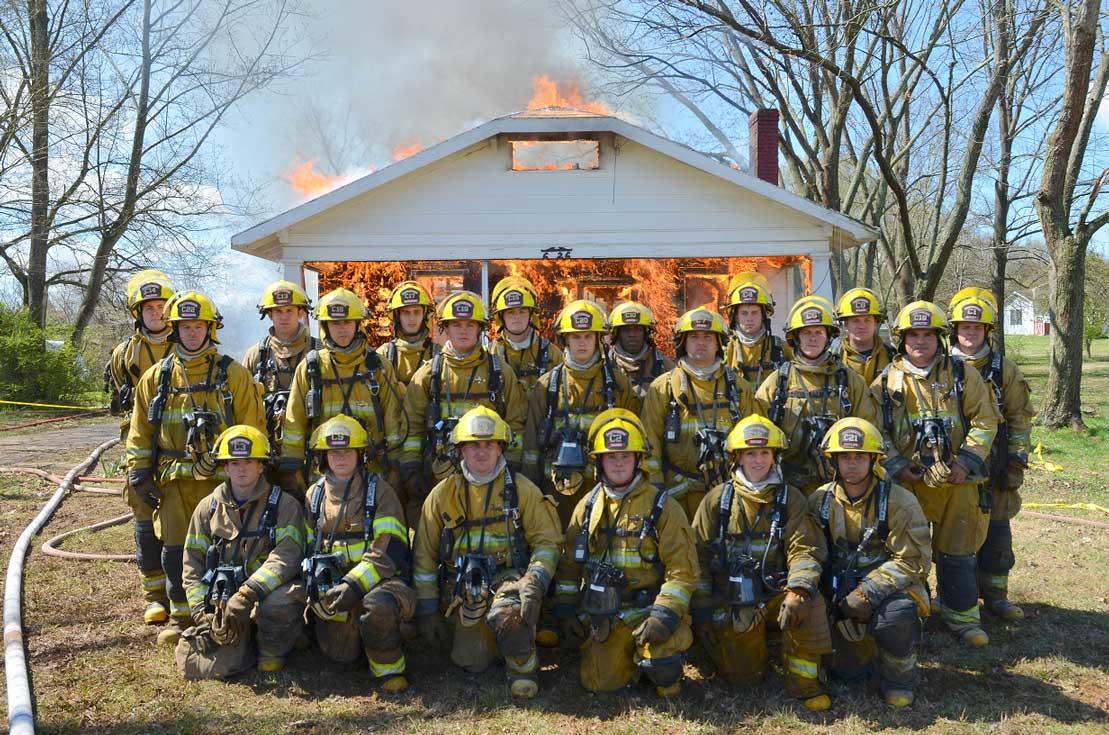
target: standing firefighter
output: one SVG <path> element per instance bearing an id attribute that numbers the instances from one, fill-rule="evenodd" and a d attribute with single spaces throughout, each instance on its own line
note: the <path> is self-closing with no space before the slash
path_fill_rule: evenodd
<path id="1" fill-rule="evenodd" d="M 431 322 L 435 307 L 432 298 L 425 288 L 416 281 L 403 281 L 394 288 L 389 296 L 388 307 L 392 321 L 393 338 L 377 348 L 377 354 L 391 365 L 398 381 L 405 386 L 410 382 L 417 369 L 436 355 L 439 349 L 431 338 Z"/>
<path id="2" fill-rule="evenodd" d="M 763 679 L 768 672 L 767 619 L 776 619 L 783 633 L 782 650 L 787 690 L 811 711 L 827 710 L 832 702 L 818 676 L 821 656 L 832 651 L 825 602 L 819 591 L 820 572 L 827 553 L 825 540 L 803 494 L 785 480 L 776 460 L 788 444 L 782 431 L 763 416 L 749 416 L 738 423 L 728 435 L 727 448 L 733 460 L 731 477 L 708 494 L 698 509 L 693 524 L 700 562 L 700 581 L 693 599 L 693 617 L 700 646 L 707 651 L 718 673 L 732 685 L 749 686 Z"/>
<path id="3" fill-rule="evenodd" d="M 638 413 L 639 402 L 626 375 L 616 369 L 604 352 L 600 337 L 607 331 L 605 316 L 598 304 L 585 300 L 575 300 L 566 305 L 558 318 L 557 331 L 566 349 L 563 362 L 542 376 L 531 394 L 525 432 L 525 473 L 556 498 L 562 523 L 567 522 L 578 501 L 596 482 L 587 456 L 588 447 L 586 435 L 593 420 L 601 411 L 617 407 Z"/>
<path id="4" fill-rule="evenodd" d="M 990 346 L 990 334 L 995 327 L 998 311 L 992 293 L 971 287 L 956 294 L 951 303 L 951 320 L 956 341 L 952 346 L 952 354 L 963 359 L 978 370 L 993 393 L 1002 417 L 990 454 L 988 488 L 991 494 L 991 513 L 985 541 L 977 553 L 979 591 L 987 610 L 1003 620 L 1014 621 L 1025 617 L 1021 608 L 1008 600 L 1008 575 L 1015 563 L 1010 520 L 1019 512 L 1021 505 L 1019 489 L 1023 482 L 1030 446 L 1031 417 L 1035 414 L 1030 401 L 1030 387 L 1015 363 Z"/>
<path id="5" fill-rule="evenodd" d="M 121 416 L 120 439 L 126 441 L 134 406 L 135 386 L 148 369 L 165 358 L 172 345 L 168 339 L 171 329 L 163 320 L 164 305 L 175 291 L 164 272 L 153 270 L 144 270 L 132 277 L 126 288 L 127 305 L 134 319 L 134 334 L 113 349 L 105 372 L 106 384 L 110 391 L 112 414 Z M 169 602 L 166 591 L 166 577 L 162 567 L 162 544 L 155 532 L 153 518 L 154 508 L 128 484 L 125 489 L 125 499 L 134 516 L 134 535 L 136 546 L 136 556 L 146 607 L 142 618 L 146 624 L 163 624 L 169 619 Z"/>
<path id="6" fill-rule="evenodd" d="M 608 350 L 609 359 L 627 375 L 639 399 L 645 398 L 651 383 L 657 378 L 675 367 L 674 361 L 662 354 L 654 342 L 653 334 L 657 324 L 649 307 L 635 302 L 623 302 L 613 309 L 609 319 L 611 344 Z"/>
<path id="7" fill-rule="evenodd" d="M 366 311 L 360 299 L 351 291 L 340 288 L 326 294 L 316 307 L 316 318 L 320 324 L 323 346 L 310 352 L 296 369 L 290 391 L 283 430 L 281 457 L 282 487 L 302 498 L 308 473 L 306 442 L 316 428 L 328 419 L 341 414 L 355 418 L 369 434 L 368 456 L 369 466 L 377 473 L 395 469 L 400 449 L 408 427 L 403 408 L 403 388 L 397 381 L 391 365 L 383 361 L 369 346 L 360 324 L 366 317 Z"/>
<path id="8" fill-rule="evenodd" d="M 678 695 L 683 674 L 684 653 L 692 643 L 688 605 L 697 580 L 697 559 L 692 533 L 683 509 L 663 491 L 650 484 L 642 461 L 649 451 L 639 421 L 608 411 L 598 417 L 590 431 L 592 453 L 599 482 L 576 506 L 566 531 L 563 556 L 558 569 L 554 608 L 568 640 L 582 641 L 581 684 L 590 691 L 616 691 L 644 674 L 661 697 Z"/>
<path id="9" fill-rule="evenodd" d="M 563 361 L 562 351 L 539 333 L 540 325 L 540 315 L 537 304 L 538 292 L 529 280 L 516 276 L 509 276 L 498 282 L 491 295 L 493 318 L 498 330 L 497 335 L 489 345 L 490 353 L 497 356 L 510 366 L 524 390 L 527 396 L 543 374 Z"/>
<path id="10" fill-rule="evenodd" d="M 837 303 L 836 316 L 845 334 L 833 341 L 831 350 L 846 366 L 859 374 L 869 386 L 893 358 L 896 350 L 881 338 L 878 332 L 879 325 L 885 318 L 885 313 L 877 294 L 867 288 L 853 288 L 843 294 Z"/>
<path id="11" fill-rule="evenodd" d="M 486 670 L 498 655 L 504 657 L 512 696 L 533 698 L 538 692 L 535 634 L 543 600 L 558 561 L 561 533 L 554 504 L 530 480 L 509 470 L 502 454 L 512 439 L 509 425 L 489 408 L 479 406 L 463 414 L 452 431 L 452 441 L 461 453 L 460 471 L 447 477 L 432 490 L 424 504 L 415 541 L 414 580 L 418 598 L 417 623 L 424 640 L 438 649 L 451 645 L 451 661 L 472 674 Z"/>
<path id="12" fill-rule="evenodd" d="M 806 496 L 818 486 L 832 479 L 833 469 L 822 454 L 821 443 L 827 430 L 837 419 L 855 415 L 874 423 L 879 421 L 878 408 L 863 378 L 836 359 L 829 348 L 832 339 L 838 332 L 829 303 L 818 297 L 808 297 L 796 303 L 789 316 L 785 332 L 793 357 L 769 375 L 755 393 L 760 411 L 785 432 L 788 442 L 780 457 L 787 481 L 800 489 Z"/>
<path id="13" fill-rule="evenodd" d="M 774 312 L 775 303 L 768 282 L 765 277 L 757 273 L 745 273 L 734 277 L 728 297 L 726 312 L 730 336 L 724 358 L 726 364 L 741 371 L 743 377 L 754 385 L 760 385 L 767 375 L 792 356 L 789 347 L 779 338 L 772 335 L 770 319 Z"/>
<path id="14" fill-rule="evenodd" d="M 480 342 L 481 333 L 487 323 L 486 310 L 479 296 L 469 291 L 455 291 L 440 303 L 438 317 L 439 327 L 449 337 L 440 354 L 417 370 L 406 392 L 405 407 L 410 426 L 402 455 L 402 474 L 417 491 L 412 494 L 409 507 L 417 510 L 430 487 L 453 471 L 456 462 L 450 437 L 460 417 L 474 407 L 483 406 L 496 412 L 507 422 L 513 434 L 505 453 L 507 462 L 515 471 L 521 467 L 522 449 L 516 434 L 523 431 L 527 409 L 526 396 L 512 369 L 501 358 L 491 354 Z"/>
<path id="15" fill-rule="evenodd" d="M 250 667 L 254 662 L 252 621 L 257 624 L 258 670 L 268 673 L 282 670 L 285 658 L 302 634 L 303 592 L 298 579 L 304 549 L 302 505 L 265 480 L 264 469 L 270 450 L 266 436 L 254 427 L 236 424 L 220 434 L 213 456 L 223 465 L 229 478 L 198 504 L 189 523 L 183 577 L 195 627 L 185 631 L 176 647 L 176 661 L 186 679 L 226 678 Z"/>
<path id="16" fill-rule="evenodd" d="M 275 454 L 279 451 L 282 426 L 295 370 L 310 350 L 318 348 L 318 341 L 308 333 L 307 316 L 311 305 L 306 293 L 296 284 L 281 279 L 267 287 L 258 306 L 262 318 L 270 317 L 271 325 L 267 336 L 247 350 L 242 363 L 263 387 L 268 437 Z"/>
<path id="17" fill-rule="evenodd" d="M 737 371 L 722 362 L 726 329 L 722 316 L 705 308 L 698 308 L 683 314 L 673 328 L 679 366 L 653 381 L 644 403 L 642 416 L 652 453 L 646 464 L 653 482 L 669 492 L 692 518 L 706 493 L 727 478 L 729 466 L 725 445 L 728 433 L 737 422 L 755 411 L 752 387 Z"/>
<path id="18" fill-rule="evenodd" d="M 976 555 L 987 534 L 990 509 L 988 491 L 979 488 L 988 475 L 987 462 L 999 420 L 993 395 L 975 368 L 944 352 L 942 338 L 948 329 L 944 312 L 931 302 L 915 301 L 902 309 L 893 328 L 900 352 L 871 387 L 880 403 L 884 432 L 892 444 L 884 465 L 887 472 L 915 494 L 933 528 L 932 550 L 936 563 L 942 621 L 950 631 L 971 647 L 982 647 L 990 641 L 980 624 Z"/>
<path id="19" fill-rule="evenodd" d="M 824 566 L 822 589 L 833 615 L 833 673 L 847 680 L 862 679 L 874 667 L 885 702 L 897 708 L 911 705 L 918 679 L 916 649 L 920 636 L 920 617 L 928 615 L 929 605 L 925 586 L 931 562 L 928 521 L 914 495 L 888 479 L 881 465 L 884 439 L 875 426 L 864 420 L 846 417 L 832 426 L 824 439 L 824 452 L 836 466 L 836 479 L 812 493 L 808 505 L 823 529 L 828 544 L 828 560 Z"/>
<path id="20" fill-rule="evenodd" d="M 192 619 L 182 584 L 182 557 L 189 520 L 198 503 L 218 484 L 211 451 L 221 430 L 236 424 L 246 424 L 265 431 L 265 417 L 259 388 L 245 368 L 228 356 L 219 353 L 215 336 L 223 321 L 212 301 L 197 291 L 178 293 L 166 304 L 166 320 L 171 326 L 172 353 L 146 371 L 136 385 L 135 403 L 127 440 L 128 484 L 154 511 L 152 519 L 162 547 L 162 566 L 167 577 L 171 624 L 158 635 L 159 644 L 174 644 Z"/>
<path id="21" fill-rule="evenodd" d="M 338 415 L 318 426 L 310 440 L 322 476 L 307 493 L 305 584 L 307 598 L 315 617 L 315 638 L 325 655 L 333 661 L 350 664 L 365 654 L 372 674 L 382 681 L 384 690 L 393 694 L 408 688 L 405 659 L 401 647 L 400 625 L 413 617 L 416 601 L 414 590 L 404 581 L 410 573 L 409 536 L 400 501 L 389 483 L 378 473 L 365 470 L 369 440 L 366 431 L 351 417 Z"/>

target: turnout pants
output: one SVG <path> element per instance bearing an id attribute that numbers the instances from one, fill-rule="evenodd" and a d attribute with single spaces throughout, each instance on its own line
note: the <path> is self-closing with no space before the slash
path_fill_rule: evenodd
<path id="1" fill-rule="evenodd" d="M 406 662 L 401 645 L 400 624 L 413 618 L 416 602 L 415 592 L 400 580 L 390 579 L 384 581 L 364 596 L 359 610 L 327 619 L 317 617 L 315 624 L 316 639 L 323 653 L 330 659 L 339 663 L 352 663 L 362 655 L 366 657 L 371 673 L 378 678 L 404 674 L 406 670 Z"/>

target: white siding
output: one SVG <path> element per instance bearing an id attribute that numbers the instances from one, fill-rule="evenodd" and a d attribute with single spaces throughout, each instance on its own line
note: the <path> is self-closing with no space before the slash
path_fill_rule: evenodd
<path id="1" fill-rule="evenodd" d="M 1034 335 L 1034 311 L 1032 302 L 1026 298 L 1018 295 L 1009 298 L 1003 310 L 1004 314 L 1004 330 L 1006 334 L 1019 335 Z"/>

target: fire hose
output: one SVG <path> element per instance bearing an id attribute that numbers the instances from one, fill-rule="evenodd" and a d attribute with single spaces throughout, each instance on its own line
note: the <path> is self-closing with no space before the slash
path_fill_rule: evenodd
<path id="1" fill-rule="evenodd" d="M 11 735 L 34 735 L 34 712 L 24 642 L 22 619 L 22 594 L 23 570 L 31 540 L 49 520 L 79 476 L 94 466 L 104 452 L 119 442 L 119 439 L 112 439 L 96 447 L 85 459 L 66 474 L 55 493 L 23 531 L 13 547 L 7 570 L 3 609 L 5 652 L 5 674 L 6 678 L 9 728 Z"/>

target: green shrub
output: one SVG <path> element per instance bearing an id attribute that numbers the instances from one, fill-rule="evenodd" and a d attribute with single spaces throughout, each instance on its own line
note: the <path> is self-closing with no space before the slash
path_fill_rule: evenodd
<path id="1" fill-rule="evenodd" d="M 33 402 L 62 402 L 75 400 L 96 387 L 97 379 L 87 367 L 76 349 L 66 341 L 52 350 L 46 347 L 47 333 L 32 321 L 26 309 L 13 309 L 0 304 L 0 399 Z"/>

